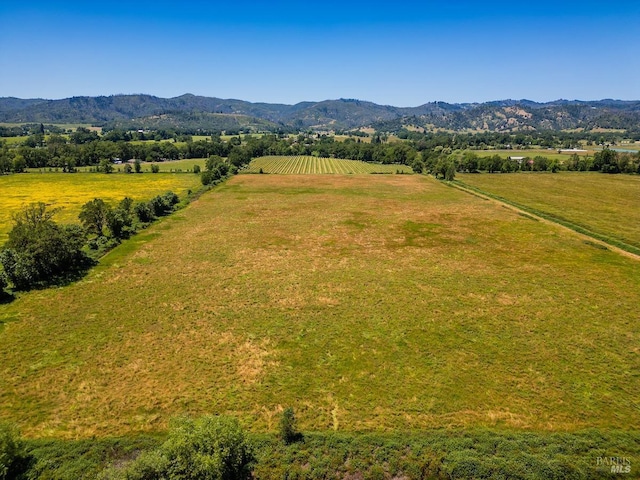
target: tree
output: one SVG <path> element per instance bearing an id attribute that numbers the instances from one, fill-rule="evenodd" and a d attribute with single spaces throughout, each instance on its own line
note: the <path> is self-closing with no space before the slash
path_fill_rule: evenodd
<path id="1" fill-rule="evenodd" d="M 594 154 L 593 166 L 594 170 L 598 170 L 604 173 L 619 173 L 620 171 L 618 164 L 618 154 L 614 151 L 606 148 Z"/>
<path id="2" fill-rule="evenodd" d="M 453 181 L 455 178 L 456 169 L 453 161 L 449 161 L 447 164 L 444 175 L 444 179 L 447 181 Z"/>
<path id="3" fill-rule="evenodd" d="M 145 223 L 149 223 L 155 219 L 154 213 L 149 204 L 145 202 L 137 202 L 133 207 L 133 211 L 137 217 L 140 222 Z"/>
<path id="4" fill-rule="evenodd" d="M 37 286 L 53 284 L 69 275 L 85 270 L 91 262 L 82 250 L 86 239 L 84 231 L 78 225 L 60 226 L 51 219 L 57 211 L 48 209 L 43 202 L 29 205 L 14 216 L 14 224 L 4 248 L 0 253 L 0 261 L 9 280 L 17 290 L 27 290 Z"/>
<path id="5" fill-rule="evenodd" d="M 98 167 L 101 172 L 108 174 L 113 172 L 114 168 L 110 160 L 108 159 L 102 159 L 100 162 L 99 167 Z"/>
<path id="6" fill-rule="evenodd" d="M 101 198 L 96 198 L 84 204 L 81 208 L 79 218 L 83 226 L 88 233 L 97 235 L 98 236 L 103 236 L 103 229 L 106 223 L 108 213 L 110 208 Z"/>
<path id="7" fill-rule="evenodd" d="M 133 219 L 128 211 L 122 208 L 116 208 L 114 209 L 109 209 L 106 214 L 106 226 L 110 233 L 111 237 L 119 239 L 127 237 L 130 233 L 133 222 Z"/>
<path id="8" fill-rule="evenodd" d="M 141 173 L 142 170 L 141 163 L 140 159 L 135 159 L 134 163 L 134 167 L 135 173 Z"/>

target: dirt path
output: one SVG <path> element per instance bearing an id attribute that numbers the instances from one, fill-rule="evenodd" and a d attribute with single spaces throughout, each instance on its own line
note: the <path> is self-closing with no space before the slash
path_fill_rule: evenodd
<path id="1" fill-rule="evenodd" d="M 579 232 L 569 227 L 562 224 L 545 218 L 489 196 L 467 187 L 459 183 L 449 183 L 449 185 L 462 191 L 486 200 L 490 201 L 524 215 L 531 217 L 538 221 L 551 225 L 555 225 L 573 233 L 578 236 L 595 244 L 603 246 L 609 250 L 640 262 L 640 256 L 587 234 Z"/>

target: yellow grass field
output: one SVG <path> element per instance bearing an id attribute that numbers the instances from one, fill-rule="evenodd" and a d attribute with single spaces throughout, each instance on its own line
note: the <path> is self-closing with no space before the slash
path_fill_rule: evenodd
<path id="1" fill-rule="evenodd" d="M 136 200 L 146 200 L 170 190 L 181 196 L 191 189 L 197 188 L 200 184 L 199 176 L 186 174 L 125 174 L 77 173 L 72 174 L 52 173 L 24 173 L 26 174 L 0 175 L 0 244 L 4 243 L 12 224 L 12 215 L 26 205 L 35 202 L 43 202 L 53 208 L 62 208 L 55 218 L 62 223 L 76 223 L 78 214 L 82 205 L 96 197 L 115 203 L 128 196 Z"/>

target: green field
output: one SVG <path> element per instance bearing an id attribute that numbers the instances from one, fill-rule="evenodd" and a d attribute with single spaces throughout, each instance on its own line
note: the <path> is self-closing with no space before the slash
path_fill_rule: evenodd
<path id="1" fill-rule="evenodd" d="M 532 159 L 538 156 L 545 157 L 550 160 L 567 161 L 573 153 L 558 153 L 558 149 L 535 148 L 533 149 L 525 149 L 521 150 L 507 149 L 483 150 L 469 150 L 481 157 L 488 157 L 498 154 L 501 158 L 505 159 L 509 157 L 527 157 Z M 576 152 L 580 156 L 590 155 L 593 156 L 595 152 L 594 150 L 588 150 L 585 152 Z"/>
<path id="2" fill-rule="evenodd" d="M 487 174 L 460 174 L 456 177 L 464 183 L 481 190 L 579 226 L 596 233 L 625 243 L 640 249 L 640 176 L 628 175 L 607 175 L 596 172 L 561 172 L 556 174 L 542 173 Z"/>
<path id="3" fill-rule="evenodd" d="M 283 407 L 294 406 L 301 430 L 350 432 L 491 427 L 507 431 L 574 431 L 587 428 L 631 430 L 640 425 L 639 329 L 640 271 L 636 261 L 589 244 L 568 230 L 522 216 L 511 210 L 419 175 L 317 176 L 241 174 L 112 251 L 84 280 L 69 286 L 29 293 L 0 308 L 0 379 L 0 420 L 16 421 L 27 436 L 85 437 L 165 430 L 169 417 L 181 413 L 225 413 L 235 415 L 254 432 L 275 431 Z"/>
<path id="4" fill-rule="evenodd" d="M 181 197 L 190 189 L 195 190 L 200 184 L 199 176 L 183 174 L 147 174 L 137 175 L 89 173 L 64 174 L 60 173 L 32 173 L 0 175 L 0 245 L 4 242 L 12 224 L 12 215 L 24 206 L 34 202 L 43 202 L 52 207 L 58 207 L 62 209 L 56 216 L 57 221 L 64 223 L 75 223 L 82 204 L 94 198 L 99 198 L 116 203 L 127 195 L 135 200 L 147 200 L 170 189 Z"/>
<path id="5" fill-rule="evenodd" d="M 242 172 L 247 173 L 259 173 L 262 168 L 263 173 L 284 174 L 360 174 L 383 173 L 412 173 L 412 169 L 405 165 L 385 165 L 352 160 L 328 158 L 320 158 L 312 156 L 267 156 L 252 160 L 248 168 Z"/>

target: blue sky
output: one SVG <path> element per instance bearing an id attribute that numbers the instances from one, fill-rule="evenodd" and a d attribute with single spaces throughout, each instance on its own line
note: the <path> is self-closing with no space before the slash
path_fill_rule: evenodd
<path id="1" fill-rule="evenodd" d="M 607 98 L 640 100 L 640 1 L 615 2 L 567 1 L 506 2 L 502 1 L 395 2 L 355 1 L 292 2 L 132 1 L 36 1 L 0 3 L 0 96 L 62 98 L 71 96 L 143 93 L 172 98 L 185 93 L 284 104 L 340 98 L 354 98 L 398 106 L 416 106 L 430 101 L 477 102 L 509 98 L 548 101 L 560 98 L 589 100 Z"/>

